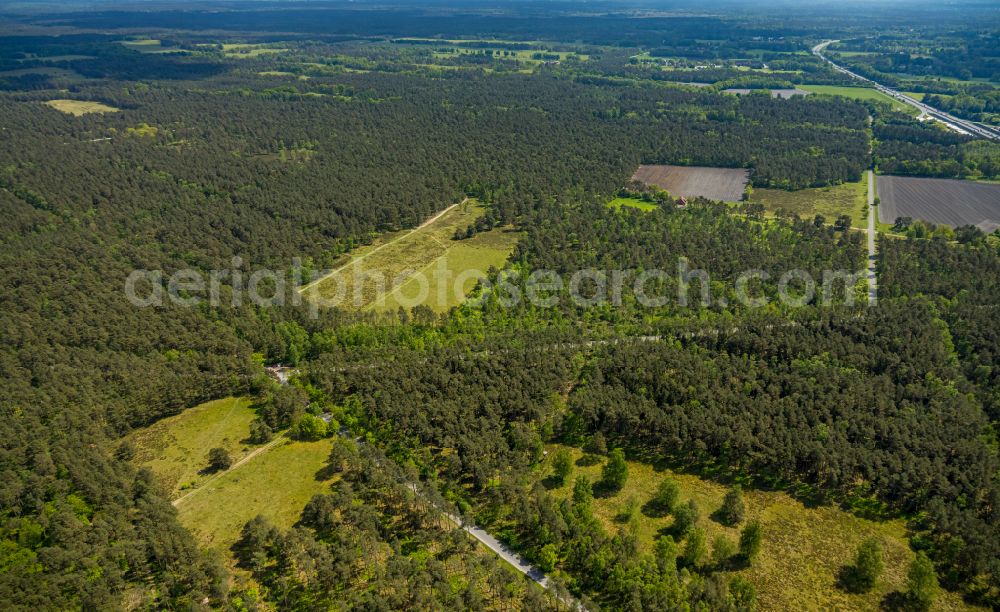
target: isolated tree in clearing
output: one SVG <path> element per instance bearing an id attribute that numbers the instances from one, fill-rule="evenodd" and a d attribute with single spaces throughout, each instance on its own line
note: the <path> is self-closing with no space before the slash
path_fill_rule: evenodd
<path id="1" fill-rule="evenodd" d="M 673 530 L 678 536 L 682 536 L 691 530 L 699 518 L 699 512 L 696 504 L 693 500 L 689 500 L 687 504 L 678 505 L 674 510 L 674 517 Z"/>
<path id="2" fill-rule="evenodd" d="M 590 481 L 586 476 L 582 475 L 576 478 L 573 491 L 573 502 L 575 506 L 586 507 L 590 505 L 593 499 L 593 489 Z"/>
<path id="3" fill-rule="evenodd" d="M 761 524 L 755 521 L 750 521 L 741 532 L 739 543 L 739 554 L 748 562 L 752 561 L 760 552 L 762 540 L 762 529 Z"/>
<path id="4" fill-rule="evenodd" d="M 562 449 L 557 451 L 553 459 L 553 464 L 554 474 L 560 485 L 564 484 L 572 471 L 572 459 L 569 453 L 566 449 Z"/>
<path id="5" fill-rule="evenodd" d="M 271 441 L 273 437 L 273 430 L 261 419 L 255 419 L 250 426 L 250 434 L 249 439 L 252 444 L 264 444 Z"/>
<path id="6" fill-rule="evenodd" d="M 694 568 L 700 566 L 707 552 L 707 548 L 705 540 L 705 531 L 699 528 L 695 528 L 689 532 L 682 557 L 685 566 L 689 568 Z"/>
<path id="7" fill-rule="evenodd" d="M 723 523 L 729 526 L 734 526 L 742 522 L 745 514 L 745 506 L 742 497 L 742 491 L 740 485 L 734 485 L 726 494 L 719 512 L 719 516 Z"/>
<path id="8" fill-rule="evenodd" d="M 624 453 L 621 449 L 617 448 L 609 452 L 609 458 L 602 471 L 602 482 L 605 487 L 612 491 L 619 491 L 623 487 L 627 480 L 628 474 L 628 467 L 625 458 Z"/>
<path id="9" fill-rule="evenodd" d="M 672 513 L 679 499 L 679 485 L 671 478 L 665 478 L 660 483 L 650 502 L 654 509 L 658 512 L 665 514 Z"/>
<path id="10" fill-rule="evenodd" d="M 225 449 L 217 447 L 210 450 L 208 454 L 209 468 L 212 471 L 221 471 L 229 469 L 232 464 L 232 460 L 229 454 Z"/>
<path id="11" fill-rule="evenodd" d="M 876 539 L 870 538 L 860 544 L 853 564 L 842 569 L 840 577 L 840 581 L 845 590 L 855 593 L 865 593 L 872 590 L 883 570 L 883 563 L 881 546 Z"/>

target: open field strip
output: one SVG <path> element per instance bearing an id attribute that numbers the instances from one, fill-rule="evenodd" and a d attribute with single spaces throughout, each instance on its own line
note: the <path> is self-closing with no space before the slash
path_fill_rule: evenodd
<path id="1" fill-rule="evenodd" d="M 167 47 L 163 47 L 160 39 L 136 39 L 134 40 L 128 40 L 120 41 L 120 44 L 132 50 L 147 54 L 160 54 L 183 53 L 183 49 Z"/>
<path id="2" fill-rule="evenodd" d="M 309 298 L 324 304 L 359 310 L 389 311 L 423 304 L 440 313 L 461 302 L 466 294 L 491 267 L 502 267 L 518 240 L 518 233 L 498 228 L 487 232 L 480 232 L 465 240 L 452 240 L 457 230 L 464 230 L 485 212 L 484 207 L 467 198 L 461 203 L 450 206 L 415 229 L 405 233 L 392 235 L 387 241 L 358 249 L 348 262 L 322 278 L 302 288 Z"/>
<path id="3" fill-rule="evenodd" d="M 201 546 L 228 554 L 245 524 L 259 514 L 281 529 L 290 529 L 299 519 L 303 508 L 314 495 L 326 492 L 339 476 L 327 474 L 324 470 L 333 442 L 331 438 L 313 442 L 295 442 L 280 435 L 270 442 L 247 452 L 227 470 L 207 478 L 196 488 L 173 501 L 181 523 L 192 532 Z M 151 468 L 162 482 L 174 482 L 183 474 L 193 473 L 204 466 L 208 449 L 220 446 L 235 453 L 234 439 L 245 437 L 254 414 L 250 398 L 228 398 L 202 404 L 133 433 L 129 438 L 138 448 L 135 464 Z M 448 521 L 468 533 L 504 561 L 543 587 L 547 586 L 546 576 L 483 530 L 465 522 L 459 517 L 440 509 Z M 412 491 L 419 494 L 420 488 L 410 484 Z M 240 579 L 248 578 L 241 572 Z"/>
<path id="4" fill-rule="evenodd" d="M 756 586 L 759 610 L 878 610 L 883 596 L 895 590 L 905 590 L 907 568 L 914 555 L 907 543 L 905 524 L 902 520 L 876 521 L 864 519 L 833 506 L 808 507 L 783 491 L 744 490 L 746 521 L 757 520 L 763 525 L 763 545 L 759 557 L 747 568 L 729 573 L 743 575 Z M 596 497 L 593 503 L 594 514 L 611 534 L 627 526 L 620 515 L 631 500 L 641 509 L 665 477 L 673 478 L 679 484 L 681 504 L 694 499 L 701 514 L 696 526 L 705 530 L 708 544 L 721 534 L 736 543 L 740 527 L 726 527 L 709 517 L 721 504 L 728 487 L 698 476 L 640 462 L 629 461 L 628 479 L 622 491 L 609 497 Z M 883 546 L 885 571 L 872 593 L 858 595 L 846 593 L 836 587 L 837 574 L 841 567 L 852 560 L 859 543 L 868 537 L 876 537 Z M 671 517 L 650 517 L 637 508 L 634 519 L 640 552 L 651 553 L 654 540 L 673 522 Z M 571 496 L 575 477 L 585 475 L 593 482 L 600 481 L 602 464 L 584 465 L 574 463 L 573 471 L 563 486 L 550 490 L 559 500 Z M 971 610 L 955 593 L 943 592 L 935 603 L 935 610 Z M 543 478 L 552 474 L 551 461 L 558 449 L 567 448 L 575 461 L 583 457 L 580 449 L 550 444 L 548 457 L 539 474 Z"/>
<path id="5" fill-rule="evenodd" d="M 849 215 L 852 220 L 852 227 L 859 229 L 867 229 L 867 220 L 866 181 L 860 181 L 828 187 L 815 188 L 792 191 L 773 189 L 755 189 L 749 201 L 762 204 L 767 212 L 772 214 L 782 209 L 795 214 L 804 219 L 811 219 L 818 215 L 823 216 L 828 223 L 833 223 L 839 215 Z"/>
<path id="6" fill-rule="evenodd" d="M 57 99 L 45 102 L 46 105 L 61 112 L 75 116 L 81 116 L 94 113 L 109 113 L 118 112 L 119 109 L 99 102 L 62 99 Z"/>
<path id="7" fill-rule="evenodd" d="M 617 210 L 621 210 L 622 207 L 635 208 L 644 212 L 649 212 L 659 207 L 655 202 L 648 202 L 639 198 L 627 197 L 616 197 L 608 203 L 608 206 Z"/>
<path id="8" fill-rule="evenodd" d="M 396 236 L 387 242 L 366 247 L 358 250 L 358 254 L 352 257 L 349 262 L 336 269 L 327 275 L 301 288 L 300 291 L 305 292 L 321 284 L 331 277 L 364 260 L 378 252 L 409 237 L 434 223 L 450 211 L 460 205 L 466 203 L 470 200 L 467 198 L 460 203 L 456 203 L 438 213 L 414 229 L 401 235 Z"/>
<path id="9" fill-rule="evenodd" d="M 873 88 L 820 85 L 799 85 L 801 89 L 812 92 L 816 94 L 835 95 L 857 100 L 872 100 L 886 103 L 891 105 L 893 109 L 902 112 L 913 115 L 919 114 L 919 111 L 914 107 L 899 101 Z"/>
<path id="10" fill-rule="evenodd" d="M 134 465 L 150 468 L 160 482 L 170 489 L 181 523 L 195 534 L 202 546 L 226 549 L 235 541 L 244 523 L 261 513 L 283 528 L 291 527 L 312 495 L 328 490 L 329 480 L 316 477 L 328 458 L 331 440 L 315 442 L 294 442 L 280 435 L 267 444 L 255 446 L 245 443 L 251 422 L 256 417 L 251 398 L 241 397 L 210 401 L 131 433 L 127 438 L 136 448 Z M 234 461 L 230 469 L 214 474 L 203 474 L 209 450 L 217 447 L 227 449 Z"/>

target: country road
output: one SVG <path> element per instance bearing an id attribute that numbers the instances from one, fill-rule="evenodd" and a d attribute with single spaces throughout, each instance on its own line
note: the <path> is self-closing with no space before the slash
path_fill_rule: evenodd
<path id="1" fill-rule="evenodd" d="M 815 56 L 830 64 L 836 71 L 873 86 L 877 90 L 905 104 L 915 107 L 923 113 L 941 122 L 954 131 L 973 135 L 992 140 L 1000 140 L 1000 131 L 972 122 L 961 119 L 916 100 L 896 90 L 883 85 L 835 63 L 824 54 L 828 46 L 839 41 L 835 40 L 828 40 L 813 47 L 812 52 Z"/>
<path id="2" fill-rule="evenodd" d="M 868 260 L 867 274 L 869 289 L 869 305 L 873 306 L 877 304 L 876 245 L 875 196 L 875 188 L 874 171 L 868 170 L 868 228 L 867 232 Z"/>
<path id="3" fill-rule="evenodd" d="M 509 549 L 486 531 L 474 525 L 465 524 L 462 518 L 434 505 L 431 500 L 426 500 L 433 505 L 449 521 L 465 531 L 518 571 L 537 583 L 544 588 L 549 588 L 549 579 L 540 569 L 532 565 L 522 557 Z M 416 495 L 426 499 L 421 493 L 420 489 L 415 483 L 407 483 L 406 486 Z"/>

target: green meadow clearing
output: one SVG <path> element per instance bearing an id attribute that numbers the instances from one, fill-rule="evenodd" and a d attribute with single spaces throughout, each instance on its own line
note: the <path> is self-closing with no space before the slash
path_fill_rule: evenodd
<path id="1" fill-rule="evenodd" d="M 137 449 L 133 463 L 151 469 L 165 486 L 169 488 L 182 524 L 193 532 L 202 546 L 224 551 L 235 542 L 243 525 L 258 514 L 263 515 L 282 528 L 289 528 L 296 522 L 304 506 L 313 495 L 328 490 L 329 481 L 316 475 L 323 469 L 333 441 L 297 442 L 278 436 L 272 446 L 256 446 L 245 443 L 251 422 L 256 416 L 251 399 L 243 397 L 210 401 L 132 433 L 129 438 Z M 200 474 L 206 466 L 209 449 L 223 447 L 231 454 L 235 467 L 220 474 Z"/>
<path id="2" fill-rule="evenodd" d="M 456 230 L 464 230 L 486 211 L 475 201 L 469 200 L 450 209 L 438 218 L 413 230 L 387 234 L 372 244 L 353 251 L 349 260 L 334 272 L 313 285 L 304 288 L 305 296 L 353 310 L 384 312 L 423 304 L 438 312 L 443 312 L 461 303 L 466 295 L 491 267 L 502 267 L 513 250 L 519 237 L 518 233 L 500 228 L 478 233 L 469 239 L 452 240 Z"/>
<path id="3" fill-rule="evenodd" d="M 872 100 L 886 103 L 891 105 L 893 109 L 902 112 L 913 115 L 919 114 L 919 111 L 914 107 L 899 101 L 884 94 L 872 88 L 819 85 L 799 85 L 798 88 L 818 94 L 840 96 L 858 100 Z"/>
<path id="4" fill-rule="evenodd" d="M 275 446 L 255 456 L 245 463 L 214 479 L 194 494 L 182 500 L 177 506 L 181 524 L 191 531 L 202 546 L 227 551 L 236 541 L 243 526 L 257 515 L 262 515 L 282 529 L 288 529 L 297 522 L 304 507 L 315 494 L 327 492 L 332 481 L 320 475 L 332 448 L 332 440 L 326 439 L 315 442 L 300 442 L 282 439 Z"/>
<path id="5" fill-rule="evenodd" d="M 253 58 L 269 54 L 278 54 L 287 52 L 288 48 L 272 47 L 262 44 L 235 43 L 224 43 L 222 46 L 223 53 L 226 57 L 235 58 Z"/>
<path id="6" fill-rule="evenodd" d="M 125 47 L 138 52 L 146 54 L 159 54 L 180 53 L 184 50 L 167 47 L 163 47 L 160 39 L 135 39 L 133 40 L 125 40 L 119 42 Z"/>
<path id="7" fill-rule="evenodd" d="M 748 568 L 737 571 L 756 586 L 759 610 L 878 610 L 883 596 L 895 590 L 905 590 L 906 572 L 914 554 L 907 544 L 905 524 L 902 520 L 879 522 L 864 519 L 833 506 L 807 507 L 783 491 L 744 490 L 745 521 L 756 520 L 763 525 L 764 537 L 761 553 Z M 671 477 L 679 484 L 681 504 L 693 499 L 701 512 L 697 525 L 705 530 L 708 544 L 721 534 L 734 542 L 738 541 L 739 529 L 724 526 L 709 517 L 720 505 L 729 487 L 701 477 L 629 460 L 628 480 L 621 491 L 609 497 L 596 497 L 593 512 L 611 533 L 624 526 L 621 516 L 631 501 L 637 509 L 634 513 L 640 548 L 649 553 L 661 530 L 672 524 L 672 517 L 649 517 L 641 510 L 664 478 Z M 852 560 L 858 545 L 868 537 L 878 538 L 883 548 L 885 570 L 873 592 L 859 595 L 846 593 L 836 587 L 837 575 L 841 567 Z M 576 463 L 583 455 L 580 449 L 558 445 L 548 445 L 548 456 L 539 475 L 543 479 L 552 473 L 551 461 L 558 449 L 568 449 L 574 460 L 573 470 L 563 486 L 549 491 L 559 499 L 571 496 L 574 478 L 584 474 L 593 482 L 600 481 L 602 464 L 584 465 Z M 935 610 L 971 610 L 957 595 L 943 591 L 934 605 Z"/>
<path id="8" fill-rule="evenodd" d="M 828 187 L 791 191 L 772 189 L 755 189 L 749 201 L 762 204 L 767 212 L 772 214 L 781 209 L 795 214 L 804 219 L 813 219 L 817 214 L 825 217 L 827 223 L 833 223 L 839 215 L 845 214 L 851 217 L 853 227 L 863 229 L 867 227 L 867 181 L 863 180 L 855 183 L 849 183 Z"/>
<path id="9" fill-rule="evenodd" d="M 243 442 L 249 435 L 250 422 L 256 417 L 249 398 L 227 398 L 201 404 L 172 417 L 164 419 L 146 428 L 133 432 L 129 437 L 136 449 L 135 462 L 139 465 L 150 468 L 170 490 L 173 499 L 211 478 L 198 473 L 207 466 L 207 455 L 212 448 L 221 447 L 228 451 L 235 463 L 252 451 L 254 447 Z"/>
<path id="10" fill-rule="evenodd" d="M 617 210 L 621 210 L 622 207 L 635 208 L 645 212 L 649 212 L 657 208 L 657 204 L 651 202 L 647 202 L 639 198 L 623 197 L 617 197 L 608 203 L 608 206 Z"/>
<path id="11" fill-rule="evenodd" d="M 82 116 L 88 114 L 96 113 L 100 114 L 118 112 L 119 109 L 99 102 L 61 99 L 46 101 L 45 104 L 61 112 L 75 116 Z"/>

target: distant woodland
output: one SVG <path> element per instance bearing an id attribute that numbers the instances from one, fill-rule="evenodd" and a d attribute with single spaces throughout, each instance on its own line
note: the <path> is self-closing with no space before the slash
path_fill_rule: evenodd
<path id="1" fill-rule="evenodd" d="M 751 310 L 732 303 L 728 281 L 747 268 L 857 271 L 864 266 L 864 236 L 814 219 L 766 218 L 758 208 L 696 200 L 679 209 L 669 197 L 652 213 L 606 206 L 642 162 L 748 168 L 754 186 L 794 190 L 860 180 L 873 161 L 885 173 L 978 178 L 1000 176 L 997 150 L 846 99 L 738 97 L 681 85 L 628 62 L 639 46 L 695 59 L 734 55 L 728 45 L 705 45 L 709 33 L 768 54 L 790 52 L 810 42 L 816 25 L 773 26 L 708 18 L 683 18 L 685 37 L 666 47 L 678 19 L 499 19 L 465 15 L 446 22 L 389 11 L 380 23 L 323 7 L 253 12 L 80 12 L 60 17 L 69 28 L 163 28 L 160 45 L 178 53 L 143 53 L 120 44 L 125 34 L 0 35 L 0 377 L 0 602 L 6 609 L 236 608 L 224 558 L 199 550 L 151 472 L 133 468 L 120 436 L 209 399 L 244 393 L 260 399 L 262 424 L 284 429 L 309 410 L 331 412 L 360 445 L 339 440 L 327 467 L 344 475 L 336 489 L 312 499 L 291 531 L 255 520 L 244 528 L 234 559 L 261 584 L 260 598 L 276 608 L 556 608 L 560 603 L 536 588 L 507 589 L 511 571 L 452 534 L 428 500 L 497 528 L 534 563 L 561 569 L 568 592 L 611 609 L 752 608 L 752 588 L 702 560 L 696 536 L 679 532 L 652 557 L 636 554 L 635 541 L 594 524 L 590 482 L 564 504 L 528 484 L 544 443 L 597 444 L 702 468 L 720 467 L 768 486 L 795 488 L 819 503 L 874 504 L 886 515 L 908 518 L 912 547 L 928 554 L 943 585 L 987 606 L 1000 604 L 1000 522 L 996 428 L 1000 388 L 995 310 L 999 259 L 995 238 L 966 230 L 961 241 L 893 240 L 879 246 L 884 299 L 873 310 L 854 305 Z M 135 308 L 122 291 L 131 270 L 271 268 L 290 274 L 294 256 L 310 271 L 327 268 L 381 233 L 408 228 L 469 195 L 488 206 L 488 223 L 524 231 L 505 273 L 517 284 L 535 269 L 673 269 L 682 256 L 713 273 L 711 308 L 642 308 L 628 292 L 621 308 L 503 306 L 497 294 L 477 288 L 478 300 L 440 317 L 421 309 L 383 317 L 293 306 L 266 308 L 231 301 L 247 280 L 223 282 L 223 306 Z M 508 40 L 582 41 L 591 59 L 553 64 L 425 65 L 434 52 L 394 43 L 391 36 L 437 36 L 443 27 L 454 35 L 498 30 Z M 286 52 L 234 59 L 210 42 L 218 30 L 293 33 Z M 834 84 L 839 79 L 806 58 L 767 57 L 780 70 Z M 117 111 L 73 117 L 43 103 L 56 99 L 101 102 Z M 275 392 L 262 366 L 294 364 L 302 373 L 295 384 Z M 730 557 L 750 564 L 761 537 L 751 529 Z M 443 566 L 470 577 L 461 589 L 450 589 Z M 775 278 L 759 286 L 760 295 L 775 295 Z M 744 78 L 727 69 L 715 81 Z"/>

